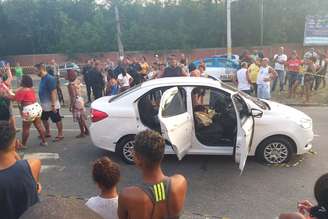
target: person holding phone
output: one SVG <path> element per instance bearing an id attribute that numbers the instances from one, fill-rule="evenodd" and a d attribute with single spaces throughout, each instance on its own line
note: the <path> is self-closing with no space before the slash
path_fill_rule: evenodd
<path id="1" fill-rule="evenodd" d="M 316 182 L 314 188 L 314 195 L 317 202 L 317 205 L 312 204 L 311 202 L 307 200 L 303 200 L 299 202 L 298 201 L 297 207 L 299 212 L 291 213 L 285 213 L 280 215 L 279 219 L 327 219 L 328 217 L 328 172 L 320 177 L 319 178 Z"/>

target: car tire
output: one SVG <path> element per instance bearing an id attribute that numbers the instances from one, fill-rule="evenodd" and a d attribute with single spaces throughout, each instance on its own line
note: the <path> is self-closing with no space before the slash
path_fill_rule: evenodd
<path id="1" fill-rule="evenodd" d="M 282 136 L 275 136 L 267 138 L 263 141 L 262 141 L 257 150 L 256 154 L 256 158 L 259 162 L 267 164 L 280 164 L 289 162 L 292 157 L 294 153 L 293 148 L 293 142 L 287 138 Z"/>
<path id="2" fill-rule="evenodd" d="M 120 157 L 121 157 L 124 162 L 130 165 L 134 165 L 135 164 L 133 158 L 133 150 L 135 135 L 129 135 L 124 137 L 117 143 L 116 150 L 116 151 Z"/>

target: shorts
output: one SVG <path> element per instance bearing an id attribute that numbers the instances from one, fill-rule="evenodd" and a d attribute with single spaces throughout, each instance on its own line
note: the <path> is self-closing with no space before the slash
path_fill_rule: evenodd
<path id="1" fill-rule="evenodd" d="M 264 84 L 258 84 L 257 87 L 257 97 L 261 99 L 267 99 L 267 100 L 271 99 L 270 89 L 270 85 Z"/>
<path id="2" fill-rule="evenodd" d="M 288 72 L 289 86 L 290 89 L 296 81 L 302 82 L 301 81 L 302 79 L 300 74 L 297 72 Z"/>
<path id="3" fill-rule="evenodd" d="M 23 121 L 28 122 L 34 122 L 35 120 L 36 119 L 41 117 L 42 113 L 42 108 L 39 103 L 36 103 L 28 105 L 24 107 L 23 106 L 22 115 Z"/>
<path id="4" fill-rule="evenodd" d="M 59 109 L 57 109 L 56 112 L 50 111 L 42 111 L 41 120 L 44 121 L 48 121 L 49 119 L 50 118 L 53 123 L 56 123 L 61 121 L 62 119 L 61 115 L 60 114 Z"/>

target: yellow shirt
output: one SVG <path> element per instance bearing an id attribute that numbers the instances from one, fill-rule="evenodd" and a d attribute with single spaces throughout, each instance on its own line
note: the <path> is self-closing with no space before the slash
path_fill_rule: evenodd
<path id="1" fill-rule="evenodd" d="M 257 78 L 260 70 L 259 66 L 258 66 L 254 63 L 250 65 L 248 69 L 249 70 L 249 74 L 251 82 L 251 83 L 255 83 L 257 82 Z"/>

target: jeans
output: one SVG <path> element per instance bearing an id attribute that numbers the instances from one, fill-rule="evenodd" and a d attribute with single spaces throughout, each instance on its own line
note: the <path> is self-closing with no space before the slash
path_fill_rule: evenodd
<path id="1" fill-rule="evenodd" d="M 95 100 L 103 96 L 103 88 L 101 87 L 96 86 L 92 86 L 92 90 L 94 95 L 94 98 Z"/>
<path id="2" fill-rule="evenodd" d="M 86 86 L 87 94 L 88 102 L 91 103 L 91 85 L 87 83 L 86 82 Z"/>
<path id="3" fill-rule="evenodd" d="M 276 87 L 277 81 L 279 80 L 280 87 L 280 91 L 283 91 L 284 89 L 285 73 L 285 71 L 281 70 L 276 70 L 278 75 L 278 76 L 273 82 L 271 91 L 274 92 Z"/>
<path id="4" fill-rule="evenodd" d="M 271 99 L 270 89 L 270 85 L 266 84 L 258 84 L 257 87 L 257 97 L 261 99 L 267 99 L 267 100 Z"/>

